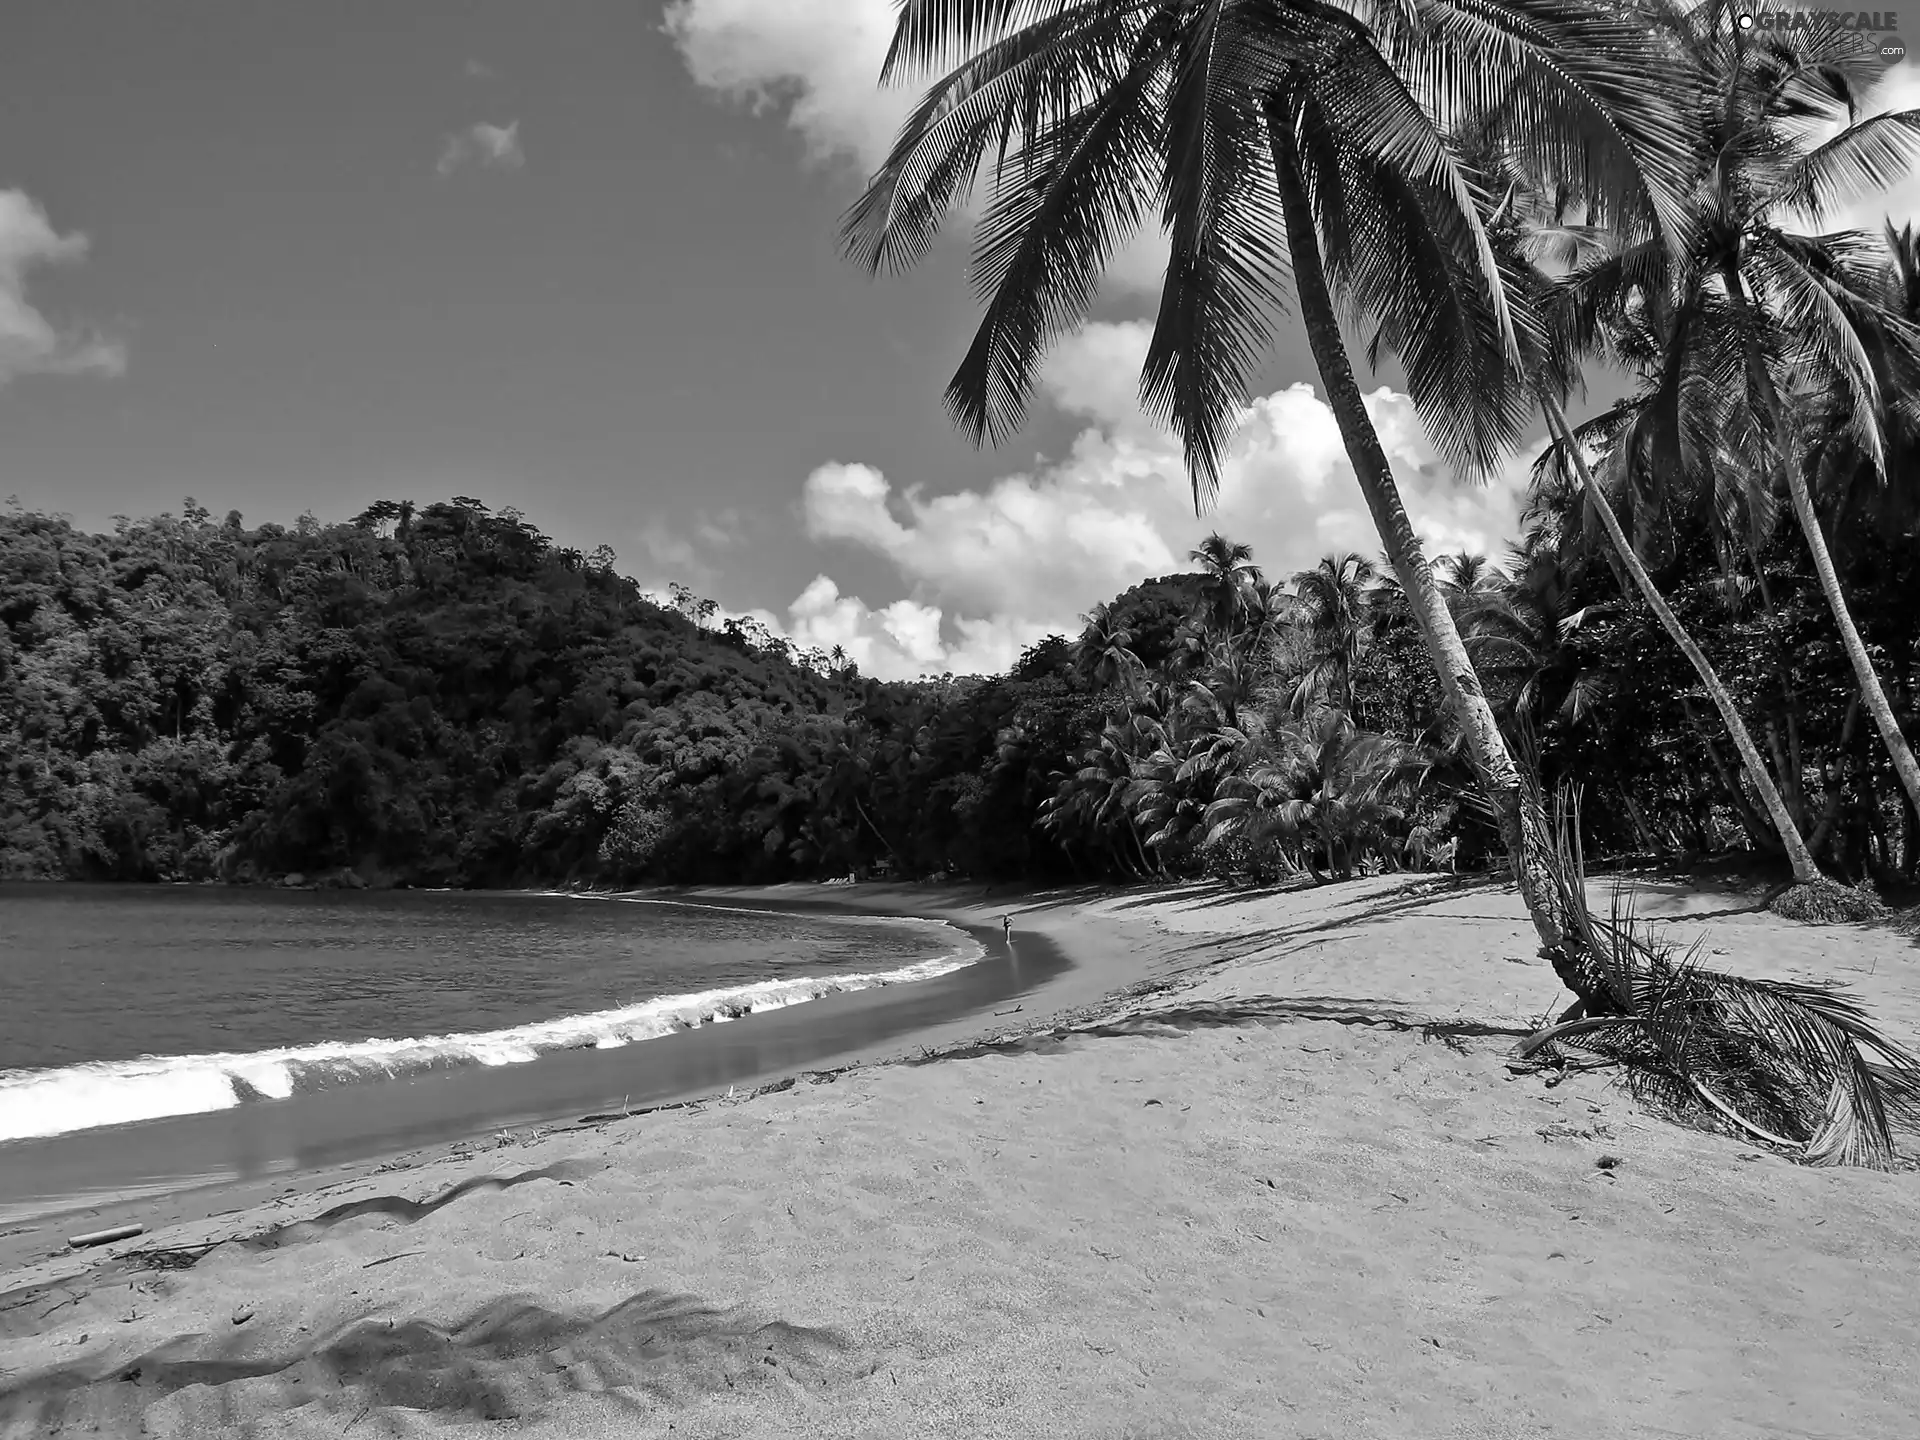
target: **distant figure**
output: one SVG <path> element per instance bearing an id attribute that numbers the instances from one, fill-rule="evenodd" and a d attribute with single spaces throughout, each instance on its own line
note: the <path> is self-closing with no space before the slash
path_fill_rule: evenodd
<path id="1" fill-rule="evenodd" d="M 1011 934 L 1012 924 L 1010 916 L 1003 917 L 1003 927 L 1006 941 L 1010 947 L 1011 941 Z"/>

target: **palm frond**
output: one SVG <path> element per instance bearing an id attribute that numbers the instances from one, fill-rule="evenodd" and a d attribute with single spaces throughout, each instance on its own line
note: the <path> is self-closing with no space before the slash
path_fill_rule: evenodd
<path id="1" fill-rule="evenodd" d="M 1557 804 L 1554 873 L 1569 921 L 1600 965 L 1622 1013 L 1578 1019 L 1537 1032 L 1520 1049 L 1524 1057 L 1563 1043 L 1623 1064 L 1637 1093 L 1681 1115 L 1692 1114 L 1786 1148 L 1805 1164 L 1891 1167 L 1896 1156 L 1895 1130 L 1920 1127 L 1920 1056 L 1874 1027 L 1864 1010 L 1839 987 L 1741 977 L 1708 970 L 1696 962 L 1697 948 L 1683 955 L 1634 913 L 1629 891 L 1616 887 L 1608 919 L 1594 917 L 1585 900 L 1586 876 L 1578 839 L 1578 799 L 1564 793 Z"/>
<path id="2" fill-rule="evenodd" d="M 1017 138 L 1043 133 L 1072 102 L 1081 100 L 1122 61 L 1151 0 L 1058 0 L 1050 7 L 1007 3 L 1005 10 L 1052 9 L 1059 12 L 992 41 L 937 80 L 904 124 L 891 152 L 842 221 L 842 246 L 847 256 L 870 270 L 901 271 L 926 255 L 950 207 L 966 197 L 994 142 L 1003 158 Z M 928 11 L 956 7 L 924 3 L 908 7 L 894 41 L 897 52 L 909 24 L 930 25 Z"/>
<path id="3" fill-rule="evenodd" d="M 1142 409 L 1181 435 L 1197 507 L 1219 488 L 1220 456 L 1249 398 L 1249 377 L 1273 342 L 1268 317 L 1284 311 L 1288 272 L 1264 118 L 1255 100 L 1223 74 L 1229 54 L 1243 39 L 1232 22 L 1239 9 L 1221 0 L 1207 0 L 1194 21 L 1180 33 L 1179 54 L 1166 106 L 1163 219 L 1171 244 L 1161 302 L 1141 380 Z"/>
<path id="4" fill-rule="evenodd" d="M 977 442 L 998 441 L 1019 428 L 1042 360 L 1049 344 L 1087 317 L 1108 259 L 1137 228 L 1153 185 L 1158 128 L 1149 98 L 1172 48 L 1172 32 L 1160 26 L 1142 33 L 1119 73 L 1088 104 L 1034 138 L 1001 173 L 993 202 L 979 227 L 973 269 L 973 286 L 987 304 L 974 340 L 946 392 L 947 407 L 957 426 Z"/>
<path id="5" fill-rule="evenodd" d="M 1857 123 L 1793 161 L 1775 190 L 1780 201 L 1817 220 L 1836 205 L 1865 193 L 1878 192 L 1911 175 L 1920 162 L 1920 109 L 1882 114 Z"/>

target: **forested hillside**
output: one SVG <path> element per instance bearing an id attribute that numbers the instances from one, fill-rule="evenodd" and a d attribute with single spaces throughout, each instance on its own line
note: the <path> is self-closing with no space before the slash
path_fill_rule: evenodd
<path id="1" fill-rule="evenodd" d="M 201 507 L 89 536 L 61 519 L 16 510 L 0 516 L 0 875 L 11 878 L 255 879 L 296 875 L 345 883 L 491 886 L 641 878 L 768 878 L 842 872 L 896 846 L 902 863 L 996 865 L 1008 873 L 1065 865 L 1058 852 L 1030 854 L 1034 789 L 1078 733 L 1079 700 L 1059 673 L 906 693 L 864 680 L 836 657 L 800 654 L 751 625 L 709 626 L 712 608 L 679 591 L 677 610 L 650 603 L 611 569 L 611 555 L 561 550 L 520 517 L 459 498 L 425 507 L 379 504 L 347 524 L 245 525 L 236 513 L 218 523 Z M 888 801 L 888 758 L 929 722 L 934 745 L 956 773 L 914 796 L 922 833 L 880 839 L 871 816 Z M 1026 735 L 1036 772 L 996 763 L 1002 729 Z M 965 690 L 969 704 L 942 719 L 942 704 Z"/>
<path id="2" fill-rule="evenodd" d="M 19 509 L 0 516 L 0 877 L 490 886 L 819 877 L 855 872 L 1034 880 L 1209 873 L 1253 879 L 1495 861 L 1499 850 L 1402 594 L 1363 557 L 1334 557 L 1286 582 L 1268 579 L 1245 548 L 1217 536 L 1195 553 L 1195 573 L 1148 581 L 1089 611 L 1082 635 L 1037 642 L 1009 675 L 881 684 L 835 656 L 802 653 L 751 625 L 713 623 L 714 606 L 679 588 L 670 607 L 644 599 L 611 560 L 558 548 L 521 517 L 459 498 L 423 508 L 384 503 L 344 524 L 247 525 L 194 507 L 97 536 Z M 1616 569 L 1573 493 L 1543 470 L 1528 534 L 1503 563 L 1443 556 L 1442 582 L 1504 729 L 1534 751 L 1545 783 L 1583 785 L 1593 852 L 1673 855 L 1780 849 L 1684 660 Z M 1657 521 L 1640 518 L 1662 585 L 1760 735 L 1802 829 L 1832 873 L 1899 882 L 1920 850 L 1886 752 L 1861 716 L 1857 688 L 1805 556 L 1785 527 L 1758 541 L 1731 580 L 1708 526 Z M 1846 584 L 1904 719 L 1920 646 L 1920 573 L 1902 520 L 1887 511 L 1840 527 Z"/>

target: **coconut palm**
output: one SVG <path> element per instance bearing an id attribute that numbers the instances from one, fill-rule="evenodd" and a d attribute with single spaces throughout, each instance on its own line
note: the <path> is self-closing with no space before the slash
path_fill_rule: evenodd
<path id="1" fill-rule="evenodd" d="M 1279 732 L 1277 752 L 1219 780 L 1215 797 L 1204 811 L 1209 844 L 1235 834 L 1255 843 L 1279 836 L 1293 861 L 1318 879 L 1323 867 L 1337 879 L 1349 879 L 1356 865 L 1370 856 L 1387 859 L 1402 846 L 1387 839 L 1387 830 L 1406 820 L 1405 804 L 1431 762 L 1418 750 L 1392 738 L 1361 733 L 1346 714 L 1328 708 Z"/>
<path id="2" fill-rule="evenodd" d="M 1845 201 L 1904 177 L 1920 159 L 1920 109 L 1855 120 L 1857 102 L 1885 73 L 1875 37 L 1834 27 L 1748 32 L 1728 7 L 1655 1 L 1654 14 L 1684 67 L 1673 96 L 1695 137 L 1694 181 L 1688 190 L 1692 243 L 1681 251 L 1636 245 L 1581 268 L 1570 284 L 1577 314 L 1594 326 L 1655 311 L 1667 317 L 1661 384 L 1641 426 L 1651 456 L 1694 472 L 1710 464 L 1745 478 L 1747 507 L 1764 518 L 1783 484 L 1865 701 L 1909 799 L 1920 811 L 1920 766 L 1900 728 L 1848 607 L 1809 485 L 1819 471 L 1796 454 L 1792 423 L 1794 394 L 1816 389 L 1836 398 L 1822 408 L 1876 473 L 1883 470 L 1886 452 L 1879 376 L 1860 330 L 1876 309 L 1880 255 L 1857 231 L 1804 236 L 1785 227 L 1791 214 L 1820 225 Z M 1818 144 L 1813 131 L 1821 125 L 1845 127 Z"/>
<path id="3" fill-rule="evenodd" d="M 1516 266 L 1515 282 L 1551 319 L 1539 334 L 1527 336 L 1525 359 L 1553 440 L 1535 466 L 1535 484 L 1560 503 L 1577 490 L 1583 514 L 1597 521 L 1623 588 L 1635 588 L 1696 673 L 1719 714 L 1800 886 L 1816 883 L 1821 875 L 1785 797 L 1769 773 L 1730 693 L 1705 655 L 1680 623 L 1643 562 L 1641 551 L 1655 531 L 1654 517 L 1675 495 L 1673 468 L 1690 474 L 1713 498 L 1708 513 L 1724 533 L 1730 492 L 1745 490 L 1726 481 L 1740 466 L 1726 445 L 1715 447 L 1699 434 L 1726 394 L 1725 376 L 1676 364 L 1666 327 L 1673 323 L 1660 292 L 1639 303 L 1619 303 L 1606 312 L 1614 324 L 1601 327 L 1602 297 L 1633 290 L 1631 280 L 1666 252 L 1645 239 L 1585 264 L 1550 298 L 1543 296 L 1544 273 L 1527 267 L 1527 257 L 1553 253 L 1553 237 L 1571 233 L 1591 240 L 1591 227 L 1564 225 L 1558 202 L 1523 193 L 1523 180 L 1482 155 L 1483 172 L 1503 184 L 1507 195 L 1492 231 L 1494 247 Z M 1560 399 L 1572 385 L 1570 352 L 1602 348 L 1617 362 L 1640 362 L 1652 371 L 1640 393 L 1575 431 L 1566 418 Z M 1661 420 L 1678 409 L 1678 394 L 1697 397 L 1684 434 L 1669 434 Z M 1603 473 L 1596 475 L 1586 450 L 1597 441 L 1604 445 Z M 1615 496 L 1630 503 L 1631 538 L 1614 505 Z M 1708 453 L 1713 458 L 1704 475 L 1684 457 Z M 1621 282 L 1621 253 L 1639 256 Z"/>
<path id="4" fill-rule="evenodd" d="M 1239 629 L 1248 609 L 1250 588 L 1262 580 L 1262 571 L 1252 560 L 1251 545 L 1231 541 L 1216 531 L 1189 553 L 1189 559 L 1200 565 L 1203 578 L 1202 590 L 1212 628 L 1221 634 L 1230 636 Z"/>
<path id="5" fill-rule="evenodd" d="M 1324 556 L 1315 568 L 1295 574 L 1292 581 L 1303 608 L 1308 629 L 1311 662 L 1297 684 L 1292 707 L 1302 715 L 1316 695 L 1333 708 L 1350 713 L 1354 707 L 1353 677 L 1369 621 L 1370 591 L 1378 575 L 1371 561 L 1350 552 L 1343 556 Z"/>
<path id="6" fill-rule="evenodd" d="M 1544 865 L 1542 817 L 1527 814 L 1519 776 L 1407 514 L 1345 349 L 1336 305 L 1374 326 L 1374 349 L 1399 356 L 1413 400 L 1441 451 L 1463 471 L 1484 474 L 1516 440 L 1527 406 L 1510 379 L 1516 320 L 1481 218 L 1477 188 L 1447 137 L 1470 120 L 1494 114 L 1528 164 L 1574 183 L 1599 211 L 1674 214 L 1667 178 L 1685 156 L 1653 83 L 1661 64 L 1644 27 L 1599 7 L 1562 0 L 1362 0 L 1348 7 L 1279 0 L 905 0 L 883 77 L 933 72 L 937 78 L 845 223 L 848 251 L 872 269 L 898 268 L 925 255 L 947 210 L 984 168 L 994 181 L 975 250 L 974 279 L 987 313 L 946 394 L 952 416 L 976 440 L 999 439 L 1019 426 L 1049 342 L 1087 318 L 1107 262 L 1152 209 L 1158 212 L 1172 249 L 1141 384 L 1144 406 L 1180 433 L 1197 503 L 1216 490 L 1223 453 L 1286 298 L 1294 300 L 1358 481 L 1472 753 L 1543 946 L 1575 993 L 1605 1003 L 1597 981 L 1565 950 Z"/>
<path id="7" fill-rule="evenodd" d="M 1144 667 L 1131 648 L 1133 632 L 1114 615 L 1110 606 L 1103 602 L 1095 605 L 1083 618 L 1084 628 L 1074 647 L 1075 672 L 1099 687 L 1119 685 L 1131 692 L 1139 683 Z"/>
<path id="8" fill-rule="evenodd" d="M 1575 606 L 1573 575 L 1560 556 L 1548 548 L 1521 556 L 1517 576 L 1506 589 L 1482 591 L 1462 607 L 1461 618 L 1470 655 L 1518 723 L 1537 725 L 1550 720 L 1569 725 L 1580 721 L 1610 693 L 1609 676 L 1591 667 L 1576 648 L 1576 639 L 1589 622 L 1606 617 L 1614 607 L 1604 601 Z"/>
<path id="9" fill-rule="evenodd" d="M 1479 596 L 1497 592 L 1508 578 L 1485 554 L 1461 552 L 1440 557 L 1435 566 L 1439 583 L 1457 603 Z"/>

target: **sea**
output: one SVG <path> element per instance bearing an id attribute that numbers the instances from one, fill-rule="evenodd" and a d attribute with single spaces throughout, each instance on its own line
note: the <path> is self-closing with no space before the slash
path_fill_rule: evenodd
<path id="1" fill-rule="evenodd" d="M 0 884 L 0 1222 L 116 1199 L 351 1160 L 602 1107 L 628 1109 L 805 1065 L 1002 1001 L 1057 973 L 1064 963 L 1037 940 L 1026 945 L 1023 966 L 998 939 L 937 920 L 716 904 L 674 898 L 503 893 L 299 891 L 205 887 Z"/>

